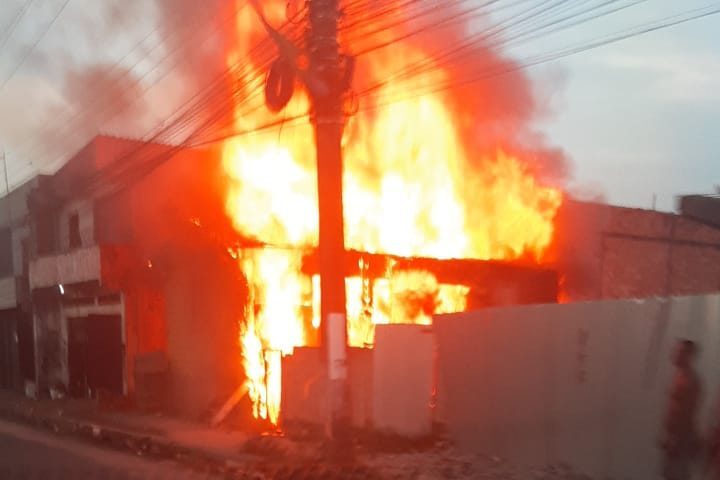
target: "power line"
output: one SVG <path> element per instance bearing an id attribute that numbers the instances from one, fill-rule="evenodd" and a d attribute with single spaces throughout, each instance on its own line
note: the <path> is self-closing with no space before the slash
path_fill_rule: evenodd
<path id="1" fill-rule="evenodd" d="M 18 12 L 11 22 L 9 27 L 5 33 L 4 37 L 0 43 L 0 53 L 5 46 L 8 40 L 11 38 L 20 22 L 29 9 L 31 7 L 35 0 L 27 0 Z"/>
<path id="2" fill-rule="evenodd" d="M 409 95 L 394 98 L 385 103 L 375 105 L 361 110 L 366 111 L 372 110 L 426 95 L 432 93 L 436 93 L 450 89 L 468 85 L 494 77 L 526 69 L 541 64 L 549 62 L 638 36 L 703 18 L 720 13 L 720 5 L 712 5 L 667 17 L 654 22 L 647 23 L 633 29 L 607 36 L 592 42 L 578 45 L 527 59 L 523 62 L 517 63 L 510 67 L 487 71 L 472 77 L 450 82 L 425 89 L 418 89 Z"/>
<path id="3" fill-rule="evenodd" d="M 543 17 L 537 13 L 538 6 L 534 6 L 516 15 L 511 23 L 499 24 L 474 34 L 458 45 L 427 57 L 424 61 L 413 64 L 407 65 L 382 81 L 364 90 L 360 95 L 364 95 L 385 85 L 391 81 L 396 81 L 403 78 L 407 79 L 425 72 L 434 70 L 474 54 L 480 50 L 503 47 L 531 40 L 605 16 L 636 5 L 647 0 L 635 0 L 628 4 L 613 7 L 617 0 L 610 0 L 599 4 L 586 7 L 582 10 L 567 14 L 558 18 L 551 17 L 543 23 L 531 22 Z M 546 13 L 561 6 L 568 0 L 560 0 L 546 9 Z M 515 31 L 514 28 L 527 23 L 532 27 Z M 588 16 L 583 16 L 608 6 L 612 7 Z M 511 32 L 510 37 L 500 37 L 505 32 Z"/>
<path id="4" fill-rule="evenodd" d="M 237 130 L 208 138 L 200 138 L 211 130 L 229 109 L 237 114 L 240 105 L 258 97 L 258 89 L 239 88 L 229 99 L 217 84 L 199 92 L 186 108 L 172 116 L 151 134 L 153 140 L 173 138 L 183 134 L 183 138 L 178 145 L 163 145 L 159 154 L 157 145 L 141 147 L 125 155 L 111 164 L 113 170 L 104 170 L 95 176 L 92 189 L 104 186 L 107 190 L 121 189 L 148 174 L 183 148 L 204 146 L 237 137 L 295 124 L 307 118 L 308 114 L 301 114 L 242 130 Z M 385 103 L 379 102 L 360 111 L 364 112 L 431 93 L 459 87 L 561 58 L 646 33 L 718 13 L 720 9 L 712 10 L 708 6 L 701 12 L 693 11 L 639 26 L 634 29 L 590 42 L 539 55 L 506 67 L 473 72 L 472 76 L 405 92 L 409 95 L 386 99 Z M 525 30 L 517 33 L 511 40 L 546 33 L 548 28 L 555 28 L 575 22 L 588 21 L 593 16 L 583 17 L 587 12 L 618 2 L 607 2 L 596 4 L 581 12 L 558 17 L 558 13 L 568 9 L 558 9 L 553 16 L 531 16 L 537 22 L 526 25 Z M 245 79 L 251 78 L 247 85 L 251 85 L 263 76 L 259 70 L 245 69 L 243 74 Z M 242 65 L 236 65 L 221 75 L 220 82 L 232 75 L 233 71 L 242 70 Z M 207 108 L 211 111 L 198 126 L 192 121 Z M 195 126 L 188 134 L 184 134 L 189 125 Z M 564 2 L 559 2 L 554 5 L 559 8 Z M 140 152 L 149 154 L 142 158 Z M 250 110 L 256 111 L 262 104 Z M 595 15 L 606 14 L 604 10 Z M 539 24 L 537 19 L 544 19 Z M 498 32 L 496 27 L 494 35 Z"/>
<path id="5" fill-rule="evenodd" d="M 101 96 L 95 96 L 83 110 L 76 110 L 74 114 L 63 123 L 55 132 L 51 133 L 53 140 L 60 137 L 64 131 L 72 130 L 74 121 L 84 115 L 87 115 L 91 108 L 100 101 Z M 156 25 L 113 64 L 107 72 L 110 75 L 122 66 L 123 62 L 126 60 L 144 45 L 145 41 L 150 38 L 159 31 L 161 25 Z M 121 72 L 112 81 L 106 88 L 111 89 L 115 86 L 119 85 L 122 80 L 129 77 L 131 72 L 140 62 L 138 61 L 129 68 Z M 172 35 L 167 35 L 160 38 L 147 52 L 148 55 L 164 44 Z M 54 118 L 48 118 L 44 125 L 40 130 L 44 130 L 53 122 Z M 182 9 L 174 10 L 175 16 L 170 18 L 179 19 L 182 15 Z M 31 150 L 27 155 L 31 157 L 35 150 Z M 29 140 L 27 143 L 37 144 L 35 141 Z M 164 59 L 170 56 L 166 55 Z M 20 147 L 21 151 L 24 148 Z"/>
<path id="6" fill-rule="evenodd" d="M 160 138 L 169 143 L 175 142 L 174 138 L 180 134 L 182 128 L 189 126 L 201 116 L 207 113 L 214 103 L 210 96 L 206 101 L 191 105 L 191 109 L 185 111 L 181 114 L 182 109 L 178 110 L 160 123 L 158 127 L 144 136 L 147 141 L 156 141 Z M 267 40 L 251 49 L 249 56 L 255 55 L 259 51 L 263 51 L 263 56 L 256 70 L 247 72 L 236 80 L 250 84 L 263 76 L 262 72 L 264 68 L 268 66 L 272 56 L 264 55 L 268 50 L 269 44 Z M 173 69 L 169 69 L 154 82 L 143 88 L 138 100 L 161 80 L 171 73 Z M 224 72 L 221 77 L 228 79 L 237 71 L 241 64 L 239 63 Z M 242 4 L 238 4 L 229 16 L 225 20 L 234 20 L 235 15 L 248 3 L 244 1 Z M 111 121 L 127 109 L 129 105 L 121 110 L 117 111 L 110 117 L 105 119 L 104 122 Z M 212 82 L 210 86 L 215 85 L 210 91 L 217 91 L 217 80 Z M 286 22 L 282 28 L 291 27 L 291 22 Z M 178 45 L 166 58 L 180 49 Z M 261 84 L 255 93 L 262 93 Z M 207 36 L 202 43 L 207 42 L 212 36 Z M 298 11 L 297 17 L 304 12 Z M 248 78 L 251 73 L 255 78 Z M 110 104 L 103 111 L 109 110 Z M 222 101 L 227 101 L 227 98 L 222 98 Z M 176 129 L 177 133 L 171 133 Z M 156 65 L 153 70 L 160 66 Z"/>
<path id="7" fill-rule="evenodd" d="M 119 92 L 95 113 L 104 124 L 113 120 L 143 98 L 147 92 L 165 78 L 181 64 L 181 57 L 174 55 L 182 49 L 182 42 L 168 52 L 157 62 L 152 65 L 135 82 L 139 84 L 158 69 L 163 63 L 174 56 L 172 67 L 153 82 L 144 86 L 139 94 L 130 103 L 120 106 L 121 99 L 127 90 Z M 72 122 L 77 119 L 88 115 L 93 105 L 97 104 L 103 97 L 98 96 L 91 101 L 88 107 L 74 115 L 55 132 L 53 139 L 60 138 L 64 132 L 75 131 L 73 139 L 84 133 L 74 128 Z M 111 85 L 119 85 L 121 80 L 130 78 L 131 72 L 143 61 L 140 60 L 122 72 Z M 163 45 L 171 37 L 169 35 L 159 41 L 151 48 L 150 52 Z M 198 44 L 203 45 L 213 37 L 209 34 Z M 193 40 L 198 32 L 195 28 L 187 40 Z M 238 12 L 246 2 L 237 5 L 233 14 Z M 232 14 L 223 20 L 228 21 L 233 18 Z M 50 163 L 56 163 L 62 159 L 57 158 Z M 114 110 L 112 116 L 104 117 Z M 130 50 L 126 56 L 132 53 Z M 118 64 L 122 63 L 121 59 Z"/>
<path id="8" fill-rule="evenodd" d="M 423 25 L 381 42 L 355 51 L 356 56 L 364 55 L 396 44 L 401 41 L 423 34 L 430 33 L 436 30 L 440 27 L 444 27 L 459 22 L 467 22 L 475 18 L 486 16 L 488 12 L 481 8 L 496 2 L 494 1 L 488 1 L 486 3 L 449 16 L 444 18 L 438 19 L 427 25 Z M 555 4 L 545 8 L 545 12 L 543 12 L 543 5 L 550 3 L 550 0 L 544 0 L 541 3 L 530 8 L 529 11 L 533 11 L 533 17 L 539 18 L 544 13 L 570 0 L 556 0 Z M 620 0 L 608 0 L 609 4 Z M 393 28 L 392 24 L 386 28 Z M 524 2 L 521 0 L 517 4 Z"/>
<path id="9" fill-rule="evenodd" d="M 63 4 L 56 12 L 50 22 L 43 31 L 37 38 L 29 50 L 25 54 L 12 70 L 10 74 L 0 85 L 0 90 L 1 92 L 8 82 L 13 77 L 29 58 L 31 54 L 43 39 L 55 23 L 70 2 L 70 0 L 64 0 Z"/>
<path id="10" fill-rule="evenodd" d="M 174 121 L 154 131 L 146 142 L 113 162 L 106 168 L 96 173 L 88 183 L 88 189 L 93 190 L 105 188 L 105 193 L 124 188 L 133 182 L 146 175 L 171 158 L 180 150 L 189 146 L 192 139 L 203 133 L 222 117 L 228 105 L 235 107 L 244 101 L 235 95 L 229 98 L 223 94 L 223 82 L 242 64 L 238 63 L 227 70 L 218 75 L 211 85 L 200 91 L 188 102 L 186 108 L 179 109 L 177 113 L 170 116 Z M 167 151 L 159 153 L 152 153 L 158 149 L 157 141 L 165 137 L 175 127 L 186 122 L 188 118 L 192 118 L 207 105 L 219 91 L 221 102 L 215 102 L 216 112 L 198 125 L 175 146 L 166 146 Z M 259 50 L 268 50 L 264 47 L 269 41 L 267 37 L 263 41 L 251 48 L 248 56 Z M 245 74 L 252 74 L 257 78 L 260 72 L 246 70 Z M 139 155 L 145 151 L 149 151 L 149 158 L 143 158 Z M 257 129 L 266 129 L 275 126 L 258 126 Z M 286 22 L 282 28 L 286 26 L 291 22 Z"/>

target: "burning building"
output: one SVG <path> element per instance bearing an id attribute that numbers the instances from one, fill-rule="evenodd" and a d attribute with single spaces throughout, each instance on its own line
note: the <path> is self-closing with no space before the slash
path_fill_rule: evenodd
<path id="1" fill-rule="evenodd" d="M 27 275 L 32 305 L 35 370 L 28 379 L 39 392 L 55 390 L 78 396 L 130 397 L 149 404 L 177 414 L 198 416 L 231 391 L 242 376 L 237 354 L 237 318 L 245 298 L 244 282 L 225 246 L 230 242 L 222 236 L 223 226 L 232 231 L 222 210 L 218 172 L 219 156 L 210 151 L 185 149 L 174 154 L 172 162 L 133 182 L 115 176 L 114 189 L 109 189 L 111 173 L 135 152 L 166 154 L 172 147 L 100 135 L 73 156 L 58 172 L 38 183 L 29 196 L 27 256 L 29 260 Z"/>
<path id="2" fill-rule="evenodd" d="M 375 325 L 393 323 L 430 324 L 432 314 L 462 311 L 482 305 L 556 301 L 556 275 L 541 268 L 553 238 L 555 214 L 562 201 L 562 192 L 551 183 L 563 155 L 544 146 L 529 126 L 536 110 L 527 78 L 518 73 L 466 89 L 445 89 L 413 96 L 406 93 L 440 86 L 461 76 L 456 67 L 434 60 L 432 44 L 426 36 L 403 42 L 389 41 L 411 25 L 403 24 L 377 34 L 388 48 L 371 49 L 357 60 L 355 91 L 363 106 L 353 109 L 353 95 L 349 96 L 344 136 L 344 212 L 346 256 L 345 273 L 348 343 L 355 347 L 372 346 Z M 279 133 L 259 128 L 276 120 L 275 114 L 252 102 L 262 84 L 269 57 L 267 50 L 250 48 L 265 37 L 265 31 L 251 8 L 237 11 L 236 47 L 228 53 L 228 65 L 236 68 L 235 130 L 253 132 L 225 141 L 222 154 L 229 181 L 226 209 L 237 231 L 266 247 L 235 251 L 250 292 L 244 318 L 240 318 L 240 347 L 255 415 L 278 423 L 281 389 L 280 359 L 298 347 L 318 345 L 320 285 L 312 254 L 319 238 L 314 137 L 310 122 L 290 121 Z M 511 62 L 484 45 L 466 68 L 512 66 Z M 283 1 L 263 2 L 263 13 L 271 24 L 284 24 L 286 9 Z M 286 108 L 291 119 L 311 108 L 307 93 L 299 89 Z M 346 10 L 348 24 L 340 26 L 342 39 L 364 51 L 360 28 L 351 28 L 352 15 Z M 423 65 L 422 74 L 393 78 L 393 70 L 401 63 Z M 462 37 L 463 26 L 454 25 L 440 31 L 449 41 Z"/>

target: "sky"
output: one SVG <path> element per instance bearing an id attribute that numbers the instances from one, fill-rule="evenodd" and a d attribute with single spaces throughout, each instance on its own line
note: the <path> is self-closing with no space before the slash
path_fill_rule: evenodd
<path id="1" fill-rule="evenodd" d="M 588 51 L 528 70 L 536 85 L 537 94 L 547 102 L 551 113 L 536 125 L 554 143 L 563 147 L 570 158 L 575 173 L 570 189 L 579 196 L 598 197 L 617 205 L 675 210 L 676 196 L 689 193 L 713 193 L 720 184 L 720 45 L 720 15 L 715 15 Z M 513 50 L 511 54 L 520 58 L 536 49 L 549 49 L 553 45 L 571 45 L 654 20 L 713 4 L 707 0 L 654 0 L 620 12 L 591 24 L 585 24 L 536 46 Z"/>
<path id="2" fill-rule="evenodd" d="M 673 210 L 676 196 L 687 193 L 713 193 L 720 182 L 720 14 L 627 40 L 527 69 L 544 112 L 534 126 L 546 135 L 550 143 L 564 149 L 573 168 L 567 189 L 576 196 L 603 200 L 616 205 Z M 26 0 L 3 0 L 0 17 L 0 147 L 5 151 L 11 188 L 37 171 L 53 171 L 66 159 L 58 150 L 72 154 L 88 139 L 97 123 L 82 113 L 97 106 L 93 92 L 113 89 L 130 94 L 116 96 L 106 109 L 124 106 L 123 113 L 102 125 L 110 131 L 132 118 L 135 131 L 122 132 L 130 136 L 139 135 L 170 112 L 174 103 L 188 93 L 188 84 L 176 75 L 162 76 L 178 64 L 172 58 L 159 69 L 152 69 L 152 61 L 169 52 L 157 24 L 161 4 L 173 5 L 173 0 L 68 0 L 34 0 L 10 36 L 6 34 Z M 542 52 L 595 39 L 680 12 L 720 3 L 709 0 L 649 0 L 609 16 L 509 50 L 505 54 L 520 60 Z M 157 80 L 158 93 L 138 102 L 147 83 Z M 58 11 L 62 11 L 46 35 L 39 37 Z M 53 138 L 55 143 L 48 147 L 37 138 Z M 212 46 L 205 38 L 194 41 L 198 46 Z M 112 77 L 92 68 L 99 66 L 111 71 Z M 141 47 L 124 56 L 141 39 Z"/>

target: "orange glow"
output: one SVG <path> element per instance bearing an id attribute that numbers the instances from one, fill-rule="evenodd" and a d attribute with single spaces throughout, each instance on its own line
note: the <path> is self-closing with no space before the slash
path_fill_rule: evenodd
<path id="1" fill-rule="evenodd" d="M 409 257 L 492 259 L 541 258 L 553 238 L 553 218 L 562 200 L 560 190 L 541 185 L 524 163 L 498 146 L 494 158 L 476 158 L 461 139 L 446 91 L 401 101 L 375 111 L 358 113 L 347 121 L 344 140 L 344 204 L 346 247 L 357 251 Z M 248 281 L 251 299 L 241 323 L 240 346 L 255 416 L 277 423 L 280 405 L 280 355 L 290 353 L 294 347 L 308 344 L 319 327 L 319 277 L 302 274 L 302 252 L 317 245 L 317 193 L 313 131 L 309 122 L 280 132 L 267 130 L 226 141 L 223 150 L 224 166 L 230 181 L 226 207 L 237 231 L 279 248 L 256 249 L 239 252 L 238 262 Z M 346 278 L 349 345 L 356 346 L 372 345 L 375 325 L 390 323 L 430 324 L 432 314 L 466 310 L 469 287 L 440 283 L 432 273 L 418 270 L 394 271 L 391 265 L 383 275 L 372 277 L 361 260 L 358 275 Z M 240 76 L 258 69 L 248 48 L 266 36 L 252 9 L 244 8 L 237 16 L 237 48 L 228 54 L 228 63 L 245 58 Z M 235 112 L 235 127 L 242 132 L 278 119 L 264 108 L 250 110 L 239 100 Z M 363 57 L 368 82 L 378 81 L 392 68 L 392 58 L 381 54 Z M 285 0 L 266 0 L 262 5 L 270 22 L 278 25 L 284 22 Z M 413 86 L 442 83 L 449 74 L 439 67 L 411 81 Z M 308 98 L 299 86 L 287 110 L 292 114 L 308 112 Z M 406 80 L 380 87 L 377 98 L 393 98 L 409 86 Z M 409 44 L 401 53 L 405 59 L 428 60 L 421 50 Z M 237 86 L 248 94 L 262 84 L 262 74 L 256 82 Z"/>

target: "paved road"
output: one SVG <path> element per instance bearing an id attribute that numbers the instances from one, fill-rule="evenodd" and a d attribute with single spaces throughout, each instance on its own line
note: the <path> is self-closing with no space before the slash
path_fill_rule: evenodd
<path id="1" fill-rule="evenodd" d="M 120 452 L 110 451 L 66 437 L 59 436 L 11 423 L 0 421 L 0 479 L 41 479 L 45 480 L 62 479 L 105 479 L 109 480 L 132 479 L 165 479 L 194 480 L 213 478 L 186 469 L 173 463 L 148 460 Z"/>

